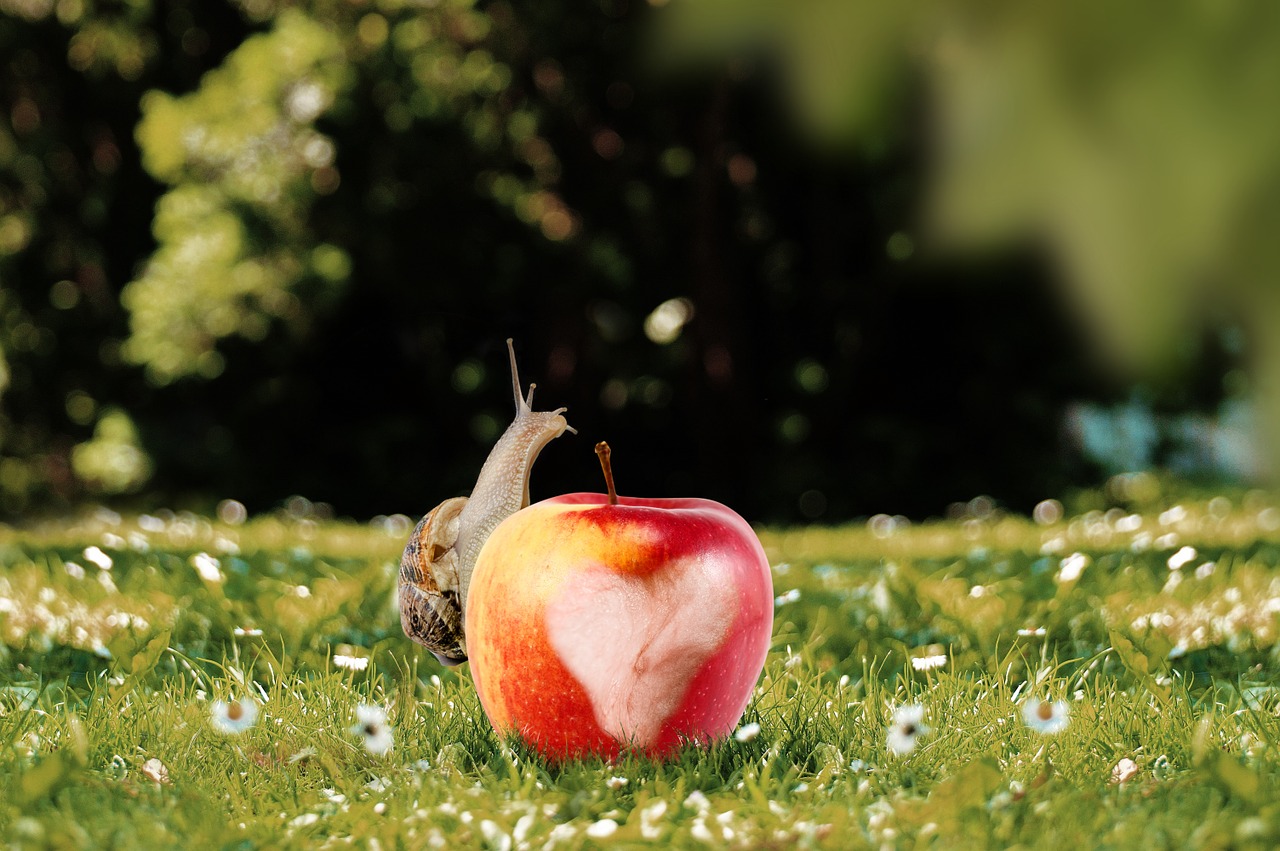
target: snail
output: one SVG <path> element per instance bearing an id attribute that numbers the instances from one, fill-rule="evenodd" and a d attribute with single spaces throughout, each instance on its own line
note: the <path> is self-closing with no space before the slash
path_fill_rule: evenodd
<path id="1" fill-rule="evenodd" d="M 522 397 L 512 339 L 507 339 L 516 411 L 515 418 L 496 443 L 482 467 L 471 496 L 447 499 L 423 517 L 411 534 L 401 559 L 398 595 L 402 626 L 406 636 L 426 647 L 445 665 L 455 665 L 467 660 L 464 617 L 471 576 L 479 553 L 490 534 L 503 520 L 529 504 L 529 479 L 533 464 L 543 447 L 567 430 L 576 433 L 562 415 L 566 408 L 545 412 L 531 410 L 536 383 L 530 385 L 527 398 Z"/>

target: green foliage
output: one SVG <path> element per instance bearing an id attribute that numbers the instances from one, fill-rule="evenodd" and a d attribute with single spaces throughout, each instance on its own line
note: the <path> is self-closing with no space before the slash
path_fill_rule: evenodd
<path id="1" fill-rule="evenodd" d="M 347 88 L 353 71 L 345 61 L 338 34 L 293 9 L 281 14 L 270 32 L 248 38 L 220 67 L 205 76 L 197 92 L 179 99 L 151 91 L 143 100 L 138 136 L 144 164 L 153 176 L 175 186 L 159 200 L 153 226 L 158 246 L 142 277 L 124 288 L 120 300 L 130 312 L 132 333 L 124 348 L 125 357 L 147 366 L 153 380 L 163 383 L 193 372 L 212 379 L 222 371 L 216 341 L 235 333 L 260 341 L 268 332 L 270 322 L 300 311 L 294 291 L 304 278 L 332 284 L 344 282 L 346 264 L 338 248 L 316 245 L 307 227 L 307 213 L 316 193 L 336 188 L 333 141 L 314 130 L 314 123 Z M 338 259 L 326 259 L 326 252 L 338 252 Z"/>
<path id="2" fill-rule="evenodd" d="M 788 88 L 789 106 L 815 136 L 828 145 L 840 146 L 861 136 L 869 148 L 883 147 L 892 135 L 893 110 L 902 104 L 909 57 L 908 50 L 919 29 L 929 31 L 940 13 L 934 4 L 883 4 L 820 0 L 807 3 L 802 9 L 774 0 L 715 0 L 697 3 L 674 3 L 661 20 L 665 36 L 682 59 L 704 60 L 709 54 L 749 52 L 763 47 L 779 57 Z"/>
<path id="3" fill-rule="evenodd" d="M 132 172 L 123 155 L 135 116 L 120 105 L 122 91 L 131 92 L 136 105 L 138 83 L 159 45 L 150 24 L 154 9 L 149 1 L 126 2 L 7 3 L 0 12 L 0 47 L 4 121 L 0 121 L 0 355 L 4 406 L 0 413 L 0 510 L 12 514 L 36 504 L 49 505 L 97 486 L 76 481 L 70 470 L 71 448 L 89 437 L 83 427 L 94 425 L 94 408 L 118 378 L 118 347 L 109 334 L 117 307 L 110 281 L 121 259 L 130 266 L 137 258 L 128 256 L 137 239 L 125 234 L 107 235 L 120 181 Z"/>
<path id="4" fill-rule="evenodd" d="M 274 351 L 298 347 L 351 291 L 355 259 L 386 232 L 386 220 L 402 221 L 403 195 L 424 189 L 444 199 L 478 195 L 486 214 L 514 219 L 527 242 L 555 244 L 576 237 L 581 223 L 559 194 L 560 162 L 540 129 L 540 109 L 517 84 L 509 57 L 529 61 L 510 10 L 496 17 L 464 1 L 436 4 L 252 3 L 163 8 L 142 0 L 125 4 L 17 4 L 0 17 L 0 43 L 6 46 L 4 123 L 0 132 L 0 389 L 17 419 L 0 421 L 0 511 L 138 489 L 151 473 L 150 463 L 107 477 L 99 450 L 70 450 L 103 443 L 85 434 L 103 403 L 131 415 L 142 391 L 130 365 L 141 365 L 151 385 L 220 376 L 227 367 L 222 347 L 246 342 Z M 423 247 L 421 226 L 404 242 L 414 273 L 390 272 L 396 285 L 415 290 L 424 271 L 449 269 L 429 254 L 457 243 L 447 238 Z M 421 181 L 397 164 L 403 150 L 415 153 L 410 169 L 429 175 Z M 150 218 L 153 245 L 136 226 L 141 211 Z M 138 169 L 139 164 L 165 188 L 152 205 L 154 186 Z M 150 442 L 165 415 L 140 427 Z M 360 183 L 343 187 L 348 167 Z"/>
<path id="5" fill-rule="evenodd" d="M 136 428 L 126 413 L 118 409 L 105 409 L 98 420 L 92 440 L 78 445 L 72 450 L 71 461 L 72 467 L 77 476 L 101 493 L 118 494 L 136 490 L 147 481 L 151 473 L 151 461 L 140 447 Z"/>
<path id="6" fill-rule="evenodd" d="M 1267 341 L 1276 317 L 1271 294 L 1280 268 L 1272 243 L 1257 236 L 1273 226 L 1280 187 L 1280 119 L 1269 105 L 1280 82 L 1280 17 L 1272 8 L 1249 3 L 1205 4 L 1188 0 L 1163 5 L 1158 22 L 1136 7 L 1122 9 L 1098 0 L 1064 6 L 851 3 L 834 0 L 803 4 L 758 1 L 674 4 L 670 26 L 687 50 L 765 48 L 781 57 L 799 115 L 828 140 L 878 147 L 900 127 L 907 78 L 925 90 L 929 113 L 931 227 L 969 244 L 1032 235 L 1055 255 L 1077 302 L 1108 352 L 1149 368 L 1187 354 L 1186 338 L 1199 330 L 1203 298 L 1224 294 L 1269 317 L 1260 323 L 1241 316 L 1268 352 L 1265 370 L 1278 366 Z"/>
<path id="7" fill-rule="evenodd" d="M 333 842 L 480 847 L 787 846 L 840 848 L 1066 846 L 1268 848 L 1280 833 L 1273 792 L 1280 775 L 1274 587 L 1280 566 L 1276 507 L 1256 504 L 1224 512 L 1219 501 L 1141 515 L 1088 514 L 1040 527 L 1013 517 L 885 531 L 861 528 L 764 531 L 779 594 L 773 650 L 738 737 L 706 747 L 688 747 L 665 765 L 628 753 L 617 761 L 545 765 L 521 745 L 494 738 L 464 669 L 443 669 L 400 634 L 391 594 L 395 560 L 406 529 L 263 519 L 231 526 L 184 514 L 121 519 L 107 513 L 0 539 L 0 655 L 10 658 L 0 677 L 0 833 L 14 846 L 126 844 L 137 847 L 299 846 Z M 358 704 L 384 706 L 395 735 L 387 755 L 369 754 L 350 727 Z M 893 709 L 921 704 L 929 732 L 904 756 L 885 749 Z M 1021 720 L 1029 696 L 1065 700 L 1071 723 L 1055 736 L 1038 735 Z M 241 734 L 220 734 L 211 723 L 213 701 L 245 698 L 262 707 L 257 723 Z"/>
<path id="8" fill-rule="evenodd" d="M 531 167 L 533 180 L 500 169 L 479 175 L 482 191 L 554 240 L 566 239 L 577 229 L 574 220 L 548 186 L 556 181 L 558 166 L 548 144 L 537 135 L 537 114 L 510 105 L 511 69 L 496 59 L 485 43 L 494 24 L 488 15 L 461 2 L 433 8 L 387 3 L 356 17 L 343 5 L 323 1 L 271 12 L 272 30 L 246 40 L 189 95 L 177 98 L 155 90 L 143 97 L 138 139 L 145 167 L 154 177 L 174 187 L 159 200 L 153 227 L 158 245 L 142 277 L 125 288 L 120 297 L 130 316 L 132 333 L 123 350 L 127 358 L 146 367 L 153 382 L 164 384 L 189 374 L 213 379 L 223 371 L 217 341 L 234 334 L 260 342 L 276 320 L 300 326 L 314 319 L 317 307 L 333 300 L 317 290 L 347 285 L 352 263 L 343 248 L 322 241 L 312 226 L 311 209 L 316 200 L 338 190 L 340 148 L 314 125 L 326 116 L 348 135 L 367 131 L 368 107 L 353 100 L 356 77 L 376 79 L 381 119 L 392 134 L 405 134 L 416 124 L 460 122 L 476 152 L 485 158 L 510 147 Z"/>

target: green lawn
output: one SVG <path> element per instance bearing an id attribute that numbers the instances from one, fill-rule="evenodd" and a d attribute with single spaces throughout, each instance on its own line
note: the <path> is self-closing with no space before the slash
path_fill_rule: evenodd
<path id="1" fill-rule="evenodd" d="M 762 531 L 778 594 L 773 651 L 739 737 L 659 765 L 638 757 L 551 767 L 491 733 L 463 667 L 445 670 L 401 635 L 392 591 L 405 525 L 359 526 L 267 519 L 232 527 L 181 514 L 120 520 L 107 511 L 49 529 L 0 533 L 0 834 L 15 848 L 487 847 L 497 849 L 632 846 L 653 842 L 677 847 L 982 848 L 1268 848 L 1280 841 L 1277 797 L 1280 685 L 1275 657 L 1280 596 L 1280 512 L 1256 498 L 1183 504 L 1144 516 L 1095 513 L 1044 527 L 1019 518 L 987 517 L 926 526 Z M 917 704 L 928 730 L 905 755 L 891 753 L 886 736 L 895 709 Z M 353 728 L 359 704 L 385 708 L 395 746 L 377 756 Z M 1029 698 L 1065 702 L 1070 723 L 1056 735 L 1037 733 L 1022 718 Z M 217 730 L 214 703 L 250 699 L 260 713 L 241 734 Z"/>

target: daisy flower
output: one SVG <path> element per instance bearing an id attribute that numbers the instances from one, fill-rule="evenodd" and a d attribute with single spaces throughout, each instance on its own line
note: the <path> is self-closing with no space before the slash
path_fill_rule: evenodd
<path id="1" fill-rule="evenodd" d="M 640 829 L 642 837 L 651 840 L 656 839 L 662 834 L 663 817 L 669 807 L 665 800 L 659 799 L 640 811 Z"/>
<path id="2" fill-rule="evenodd" d="M 801 592 L 799 588 L 794 588 L 775 598 L 775 606 L 780 607 L 787 604 L 797 602 L 801 596 Z"/>
<path id="3" fill-rule="evenodd" d="M 258 706 L 252 699 L 242 698 L 237 700 L 224 701 L 220 700 L 215 701 L 210 705 L 211 722 L 215 729 L 220 732 L 228 735 L 241 733 L 253 726 L 257 719 L 258 713 Z"/>
<path id="4" fill-rule="evenodd" d="M 333 664 L 337 667 L 354 671 L 362 671 L 367 669 L 369 662 L 369 658 L 343 654 L 335 654 L 332 658 Z"/>
<path id="5" fill-rule="evenodd" d="M 1117 784 L 1124 783 L 1135 777 L 1139 771 L 1137 764 L 1131 759 L 1126 757 L 1121 759 L 1112 770 L 1110 782 Z"/>
<path id="6" fill-rule="evenodd" d="M 895 708 L 887 734 L 887 746 L 890 751 L 899 756 L 908 754 L 916 747 L 918 737 L 927 735 L 931 730 L 923 724 L 924 707 L 917 703 Z"/>
<path id="7" fill-rule="evenodd" d="M 1022 706 L 1022 713 L 1025 723 L 1034 731 L 1043 735 L 1052 735 L 1063 731 L 1069 725 L 1069 705 L 1064 701 L 1050 701 L 1031 698 Z"/>
<path id="8" fill-rule="evenodd" d="M 103 570 L 110 570 L 113 566 L 113 559 L 100 548 L 96 546 L 90 546 L 85 549 L 82 554 L 84 558 Z"/>
<path id="9" fill-rule="evenodd" d="M 357 724 L 351 728 L 351 732 L 363 738 L 366 749 L 372 754 L 380 756 L 388 752 L 393 746 L 392 728 L 387 724 L 386 713 L 383 707 L 361 704 L 356 707 Z"/>
<path id="10" fill-rule="evenodd" d="M 1167 559 L 1167 566 L 1170 571 L 1174 571 L 1179 570 L 1197 557 L 1197 552 L 1195 548 L 1188 546 L 1183 546 L 1176 552 Z M 86 552 L 86 558 L 88 558 L 87 550 Z"/>
<path id="11" fill-rule="evenodd" d="M 223 578 L 220 568 L 220 562 L 215 558 L 204 552 L 191 556 L 189 562 L 204 581 L 216 583 L 221 582 Z"/>
<path id="12" fill-rule="evenodd" d="M 1090 562 L 1089 557 L 1079 552 L 1069 555 L 1060 562 L 1060 570 L 1056 579 L 1061 583 L 1076 581 Z"/>
<path id="13" fill-rule="evenodd" d="M 148 779 L 158 784 L 166 784 L 170 783 L 170 777 L 168 769 L 160 759 L 156 758 L 150 758 L 143 765 L 141 769 L 142 775 Z"/>
<path id="14" fill-rule="evenodd" d="M 919 657 L 912 657 L 911 662 L 913 669 L 917 671 L 927 671 L 945 666 L 947 662 L 947 658 L 946 654 L 938 654 Z"/>
<path id="15" fill-rule="evenodd" d="M 690 793 L 684 801 L 684 806 L 696 810 L 705 815 L 709 811 L 710 805 L 710 801 L 702 791 L 696 789 Z"/>
<path id="16" fill-rule="evenodd" d="M 746 742 L 751 741 L 758 737 L 761 731 L 761 726 L 757 723 L 753 722 L 744 725 L 737 730 L 734 735 L 735 740 L 739 742 Z"/>

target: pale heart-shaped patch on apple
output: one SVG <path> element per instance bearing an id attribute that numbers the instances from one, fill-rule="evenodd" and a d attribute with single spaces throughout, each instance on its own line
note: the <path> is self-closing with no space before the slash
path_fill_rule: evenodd
<path id="1" fill-rule="evenodd" d="M 642 576 L 617 573 L 602 567 L 586 572 L 562 589 L 546 608 L 546 625 L 549 641 L 562 662 L 590 697 L 597 725 L 618 741 L 646 747 L 653 743 L 665 722 L 681 703 L 692 677 L 720 647 L 733 622 L 736 610 L 737 588 L 725 583 L 724 576 L 699 560 L 690 559 Z"/>

